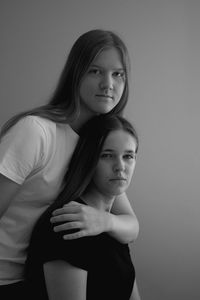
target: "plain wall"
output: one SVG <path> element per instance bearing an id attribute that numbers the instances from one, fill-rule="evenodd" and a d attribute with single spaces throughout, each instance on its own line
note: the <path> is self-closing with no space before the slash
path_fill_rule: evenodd
<path id="1" fill-rule="evenodd" d="M 37 0 L 33 1 L 27 0 L 0 0 L 0 124 L 4 122 L 14 113 L 45 103 L 54 89 L 70 48 L 78 36 L 88 30 L 99 27 L 116 31 L 126 42 L 130 53 L 132 64 L 131 93 L 126 115 L 136 125 L 140 138 L 140 147 L 135 175 L 128 194 L 140 222 L 140 234 L 136 242 L 130 246 L 136 268 L 138 285 L 143 300 L 200 300 L 199 274 L 200 268 L 200 198 L 200 141 L 199 137 L 200 119 L 200 101 L 199 97 L 200 75 L 200 2 L 192 0 L 123 0 L 82 1 L 72 0 Z"/>

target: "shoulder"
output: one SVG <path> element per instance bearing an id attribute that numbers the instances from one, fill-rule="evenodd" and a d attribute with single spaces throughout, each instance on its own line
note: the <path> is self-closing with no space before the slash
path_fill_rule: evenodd
<path id="1" fill-rule="evenodd" d="M 50 221 L 51 214 L 51 210 L 48 209 L 39 219 L 34 229 L 29 246 L 28 263 L 30 270 L 36 262 L 42 265 L 47 262 L 58 260 L 63 260 L 68 262 L 77 267 L 80 267 L 86 270 L 88 269 L 89 261 L 88 249 L 90 248 L 87 239 L 80 239 L 68 241 L 63 239 L 63 233 L 54 232 L 53 227 Z"/>
<path id="2" fill-rule="evenodd" d="M 48 119 L 41 117 L 32 115 L 24 118 L 21 122 L 25 123 L 26 127 L 31 130 L 36 132 L 38 134 L 45 136 L 45 137 L 50 144 L 56 142 L 62 141 L 64 140 L 69 142 L 69 140 L 77 140 L 78 136 L 72 129 L 69 124 L 65 123 L 57 123 Z M 24 125 L 25 124 L 21 125 L 24 126 Z"/>
<path id="3" fill-rule="evenodd" d="M 35 138 L 39 137 L 45 139 L 49 132 L 55 132 L 56 130 L 56 124 L 53 122 L 44 118 L 39 117 L 30 115 L 22 118 L 14 125 L 9 129 L 5 136 L 3 136 L 2 141 L 8 141 L 13 139 L 22 140 L 26 138 L 26 140 L 31 139 L 31 138 L 35 140 Z"/>
<path id="4" fill-rule="evenodd" d="M 56 123 L 50 120 L 37 116 L 31 115 L 23 118 L 16 125 L 16 129 L 15 127 L 14 131 L 17 131 L 16 134 L 19 138 L 21 137 L 28 141 L 30 140 L 30 146 L 33 142 L 35 147 L 33 148 L 38 147 L 36 148 L 44 153 L 48 153 L 49 149 L 53 150 L 56 143 Z"/>
<path id="5" fill-rule="evenodd" d="M 26 130 L 29 130 L 36 133 L 45 135 L 49 133 L 50 132 L 55 132 L 56 130 L 56 123 L 52 121 L 45 118 L 40 117 L 32 115 L 31 116 L 27 116 L 21 119 L 16 126 L 18 125 L 18 127 L 23 127 L 25 131 Z"/>
<path id="6" fill-rule="evenodd" d="M 26 116 L 18 121 L 15 125 L 11 127 L 1 141 L 0 152 L 0 157 L 1 167 L 3 174 L 6 174 L 9 178 L 15 174 L 15 176 L 20 177 L 20 183 L 34 170 L 45 164 L 46 160 L 46 156 L 48 158 L 52 143 L 51 142 L 53 134 L 56 130 L 56 125 L 52 122 L 42 118 L 35 116 Z"/>

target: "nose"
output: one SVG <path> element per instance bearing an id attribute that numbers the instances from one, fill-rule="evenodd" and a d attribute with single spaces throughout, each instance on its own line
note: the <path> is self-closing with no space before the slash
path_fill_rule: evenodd
<path id="1" fill-rule="evenodd" d="M 119 173 L 124 171 L 125 169 L 125 164 L 123 160 L 124 159 L 118 158 L 114 164 L 113 168 L 116 173 Z"/>
<path id="2" fill-rule="evenodd" d="M 100 82 L 100 88 L 104 90 L 112 90 L 113 88 L 113 79 L 111 74 L 105 74 L 102 78 Z"/>

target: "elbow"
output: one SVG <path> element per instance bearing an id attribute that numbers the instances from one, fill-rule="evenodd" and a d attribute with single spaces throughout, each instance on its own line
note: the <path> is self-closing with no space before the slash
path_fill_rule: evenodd
<path id="1" fill-rule="evenodd" d="M 127 234 L 123 235 L 123 240 L 121 237 L 120 242 L 124 244 L 128 244 L 136 241 L 137 238 L 139 234 L 139 223 L 136 217 L 135 216 L 132 220 L 132 225 L 130 226 L 128 232 L 127 230 Z"/>
<path id="2" fill-rule="evenodd" d="M 135 231 L 134 241 L 135 240 L 136 240 L 139 234 L 139 222 L 136 218 Z"/>
<path id="3" fill-rule="evenodd" d="M 128 242 L 132 242 L 136 241 L 137 237 L 138 239 L 139 231 L 139 222 L 137 218 L 134 218 L 133 226 L 132 231 L 131 240 Z"/>

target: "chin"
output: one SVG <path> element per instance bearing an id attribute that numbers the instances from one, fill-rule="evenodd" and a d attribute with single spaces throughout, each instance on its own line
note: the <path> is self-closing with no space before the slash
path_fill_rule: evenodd
<path id="1" fill-rule="evenodd" d="M 122 194 L 127 190 L 125 189 L 115 189 L 115 191 L 113 191 L 113 196 L 118 196 Z"/>
<path id="2" fill-rule="evenodd" d="M 107 106 L 103 106 L 98 108 L 100 109 L 96 112 L 100 114 L 105 114 L 110 112 L 114 107 Z"/>

